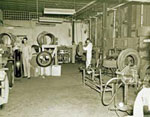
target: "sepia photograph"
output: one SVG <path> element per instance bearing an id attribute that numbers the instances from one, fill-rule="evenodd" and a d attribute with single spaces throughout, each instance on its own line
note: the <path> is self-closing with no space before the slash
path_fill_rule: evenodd
<path id="1" fill-rule="evenodd" d="M 150 0 L 0 0 L 0 117 L 150 117 Z"/>

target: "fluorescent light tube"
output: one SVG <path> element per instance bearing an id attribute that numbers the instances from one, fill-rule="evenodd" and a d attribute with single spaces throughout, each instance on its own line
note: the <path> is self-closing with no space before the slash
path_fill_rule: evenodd
<path id="1" fill-rule="evenodd" d="M 49 8 L 44 8 L 44 14 L 53 14 L 66 15 L 71 15 L 75 14 L 75 9 L 63 9 Z"/>
<path id="2" fill-rule="evenodd" d="M 45 22 L 56 23 L 62 23 L 64 20 L 61 18 L 56 18 L 44 17 L 39 17 L 39 21 L 41 22 Z"/>

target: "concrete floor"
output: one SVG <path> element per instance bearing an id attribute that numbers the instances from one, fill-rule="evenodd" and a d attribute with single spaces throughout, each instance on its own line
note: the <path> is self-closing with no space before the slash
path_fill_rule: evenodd
<path id="1" fill-rule="evenodd" d="M 81 76 L 81 75 L 78 70 L 78 65 L 76 64 L 66 64 L 62 66 L 62 76 L 60 77 L 46 77 L 45 79 L 41 78 L 37 78 L 25 79 L 16 80 L 13 89 L 10 90 L 9 101 L 5 106 L 4 108 L 0 110 L 0 117 L 117 117 L 115 113 L 115 112 L 108 111 L 108 107 L 104 107 L 101 103 L 100 95 L 95 91 L 86 86 L 84 87 L 82 83 Z"/>

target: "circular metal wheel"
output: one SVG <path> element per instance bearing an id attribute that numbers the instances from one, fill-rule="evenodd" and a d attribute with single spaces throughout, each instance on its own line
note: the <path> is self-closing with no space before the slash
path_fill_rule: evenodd
<path id="1" fill-rule="evenodd" d="M 37 55 L 36 60 L 38 65 L 42 67 L 46 67 L 50 65 L 52 61 L 52 57 L 50 53 L 46 51 L 42 51 L 44 52 L 41 52 Z"/>
<path id="2" fill-rule="evenodd" d="M 140 66 L 140 58 L 138 52 L 136 50 L 132 49 L 128 48 L 130 49 L 126 49 L 122 51 L 121 52 L 118 57 L 117 61 L 117 65 L 119 70 L 122 70 L 126 67 L 124 66 L 130 65 L 131 66 L 135 66 L 135 64 L 138 70 Z"/>
<path id="3" fill-rule="evenodd" d="M 45 45 L 53 45 L 55 42 L 55 36 L 52 34 L 45 31 L 41 33 L 40 33 L 37 38 L 37 41 L 40 46 Z"/>

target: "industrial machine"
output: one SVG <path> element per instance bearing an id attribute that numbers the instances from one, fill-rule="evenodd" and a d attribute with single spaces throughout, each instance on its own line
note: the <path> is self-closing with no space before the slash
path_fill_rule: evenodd
<path id="1" fill-rule="evenodd" d="M 9 69 L 3 68 L 1 68 L 0 71 L 0 106 L 2 106 L 8 102 L 9 90 L 9 86 L 7 74 L 5 71 Z"/>
<path id="2" fill-rule="evenodd" d="M 8 68 L 8 70 L 6 71 L 8 78 L 10 88 L 11 87 L 13 86 L 14 82 L 14 65 L 13 52 L 13 48 L 15 40 L 16 37 L 12 34 L 10 33 L 1 33 L 0 36 L 0 42 L 1 54 L 2 60 L 3 60 L 1 64 L 2 66 L 2 68 Z"/>
<path id="3" fill-rule="evenodd" d="M 61 46 L 59 47 L 58 48 L 58 63 L 70 63 L 72 58 L 71 57 L 72 51 L 71 53 L 72 50 L 73 49 L 66 46 Z"/>
<path id="4" fill-rule="evenodd" d="M 8 102 L 9 88 L 9 84 L 8 77 L 6 71 L 9 71 L 7 70 L 9 69 L 4 67 L 7 62 L 4 58 L 3 60 L 3 55 L 4 51 L 1 47 L 0 49 L 0 106 L 2 106 Z M 12 84 L 12 81 L 11 82 Z"/>
<path id="5" fill-rule="evenodd" d="M 83 69 L 83 73 L 82 77 L 83 83 L 89 86 L 93 89 L 101 93 L 101 97 L 102 103 L 106 106 L 108 106 L 112 104 L 113 102 L 114 106 L 114 107 L 109 110 L 121 111 L 125 112 L 132 111 L 133 108 L 131 106 L 128 102 L 129 98 L 128 97 L 129 90 L 129 86 L 134 86 L 137 91 L 140 87 L 140 83 L 141 85 L 143 82 L 143 80 L 141 80 L 139 75 L 140 63 L 141 58 L 140 60 L 139 54 L 136 50 L 132 49 L 124 49 L 126 50 L 122 50 L 119 54 L 118 57 L 114 57 L 113 60 L 113 65 L 111 64 L 110 66 L 110 62 L 105 63 L 105 66 L 103 67 L 109 66 L 107 67 L 115 68 L 115 74 L 112 78 L 112 76 L 108 76 L 108 77 L 104 74 L 102 66 L 101 68 L 93 68 Z M 121 106 L 118 104 L 116 104 L 117 95 L 119 88 L 123 88 L 123 99 L 122 106 Z M 109 100 L 106 101 L 106 94 L 108 99 L 108 93 L 105 92 L 111 92 L 111 94 Z M 145 80 L 148 78 L 144 77 L 146 78 Z M 114 59 L 115 58 L 117 59 Z"/>

